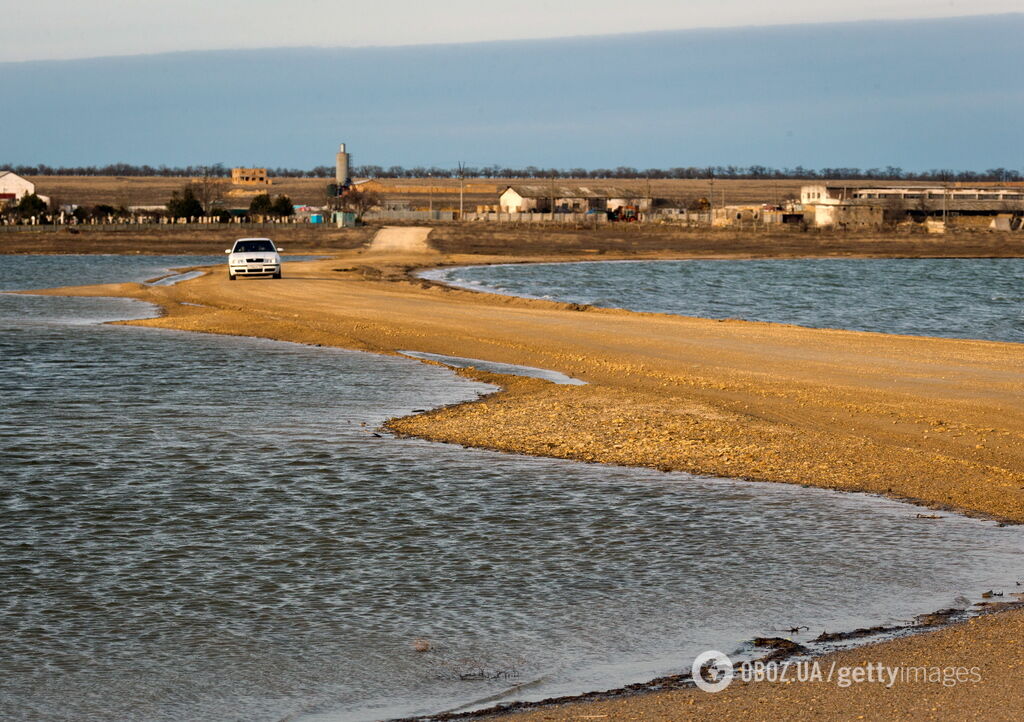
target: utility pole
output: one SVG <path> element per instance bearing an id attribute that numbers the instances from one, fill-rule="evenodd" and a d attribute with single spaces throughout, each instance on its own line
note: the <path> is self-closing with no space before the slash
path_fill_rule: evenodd
<path id="1" fill-rule="evenodd" d="M 460 186 L 459 211 L 459 220 L 463 220 L 464 206 L 464 188 L 465 166 L 464 162 L 459 161 L 458 168 L 459 168 Z"/>
<path id="2" fill-rule="evenodd" d="M 709 204 L 709 227 L 713 227 L 714 192 L 714 179 L 713 170 L 709 168 L 710 185 Z"/>
<path id="3" fill-rule="evenodd" d="M 553 169 L 550 176 L 551 182 L 551 220 L 554 221 L 555 219 L 554 213 L 555 211 L 555 173 Z"/>

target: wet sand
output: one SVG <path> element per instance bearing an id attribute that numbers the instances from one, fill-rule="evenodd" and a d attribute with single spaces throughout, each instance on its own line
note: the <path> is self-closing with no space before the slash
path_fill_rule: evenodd
<path id="1" fill-rule="evenodd" d="M 675 722 L 679 720 L 1000 720 L 1019 720 L 1024 686 L 1024 611 L 982 617 L 939 631 L 827 655 L 818 660 L 824 681 L 744 683 L 736 679 L 726 690 L 713 694 L 687 689 L 544 707 L 502 716 L 520 722 L 588 720 L 643 720 L 651 722 Z M 833 663 L 838 667 L 861 667 L 881 663 L 884 667 L 925 668 L 940 668 L 940 674 L 958 674 L 966 681 L 946 686 L 939 682 L 911 681 L 913 672 L 888 688 L 888 669 L 883 683 L 865 681 L 841 688 L 837 671 L 828 682 Z"/>
<path id="2" fill-rule="evenodd" d="M 395 432 L 514 452 L 872 492 L 975 515 L 1024 523 L 1024 353 L 1014 344 L 898 336 L 644 314 L 478 294 L 411 280 L 407 271 L 419 265 L 484 263 L 509 258 L 405 252 L 386 254 L 349 251 L 334 259 L 287 266 L 283 280 L 245 279 L 231 283 L 223 270 L 167 288 L 120 284 L 54 291 L 69 295 L 126 296 L 159 304 L 167 314 L 136 325 L 263 337 L 389 353 L 405 349 L 552 369 L 587 382 L 587 386 L 556 386 L 543 381 L 467 371 L 473 377 L 500 383 L 505 390 L 480 401 L 389 422 Z M 599 711 L 592 706 L 538 711 L 535 718 L 560 719 L 607 714 L 609 719 L 676 719 L 701 715 L 879 717 L 908 715 L 999 718 L 1002 703 L 1024 699 L 1021 669 L 1022 616 L 1009 612 L 936 633 L 846 653 L 886 663 L 973 664 L 995 655 L 982 685 L 948 688 L 926 684 L 844 691 L 812 685 L 739 685 L 720 695 L 677 691 L 618 700 L 614 711 Z"/>

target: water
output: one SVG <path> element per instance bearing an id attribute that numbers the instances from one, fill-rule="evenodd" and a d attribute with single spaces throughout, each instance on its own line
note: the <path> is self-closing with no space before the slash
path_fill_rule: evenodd
<path id="1" fill-rule="evenodd" d="M 478 359 L 406 350 L 401 350 L 397 353 L 413 358 L 438 362 L 453 368 L 474 368 L 491 373 L 543 379 L 559 385 L 586 385 L 586 382 L 552 370 L 514 364 L 501 363 Z"/>
<path id="2" fill-rule="evenodd" d="M 86 285 L 121 282 L 142 282 L 160 278 L 171 273 L 173 269 L 196 266 L 221 265 L 226 269 L 226 255 L 178 255 L 174 256 L 114 255 L 83 255 L 36 256 L 32 255 L 16 256 L 8 255 L 0 257 L 4 267 L 0 271 L 0 290 L 20 290 L 53 286 Z"/>
<path id="3" fill-rule="evenodd" d="M 508 455 L 375 434 L 384 418 L 470 398 L 490 388 L 411 360 L 258 340 L 101 325 L 99 320 L 147 314 L 148 306 L 123 301 L 0 295 L 0 392 L 4 399 L 0 430 L 0 718 L 13 720 L 370 719 L 448 709 L 526 685 L 506 698 L 528 699 L 606 688 L 686 669 L 695 654 L 712 647 L 733 651 L 749 637 L 800 624 L 832 631 L 903 620 L 1024 577 L 1024 530 L 952 516 L 934 522 L 916 519 L 918 508 L 866 496 Z M 3 258 L 0 287 L 60 284 L 77 260 L 57 257 Z M 114 257 L 88 261 L 98 282 L 150 273 Z M 418 654 L 410 645 L 427 638 L 434 649 Z M 461 679 L 482 670 L 489 680 Z"/>
<path id="4" fill-rule="evenodd" d="M 1024 342 L 1024 259 L 844 259 L 648 261 L 477 266 L 432 270 L 422 275 L 443 282 L 492 292 L 643 311 L 713 318 L 730 318 L 887 333 Z"/>

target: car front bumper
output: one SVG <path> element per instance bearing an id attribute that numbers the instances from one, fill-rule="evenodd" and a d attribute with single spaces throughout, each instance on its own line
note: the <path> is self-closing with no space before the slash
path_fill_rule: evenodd
<path id="1" fill-rule="evenodd" d="M 278 273 L 280 269 L 280 264 L 255 264 L 253 265 L 242 265 L 230 266 L 230 272 L 235 275 L 272 275 Z"/>

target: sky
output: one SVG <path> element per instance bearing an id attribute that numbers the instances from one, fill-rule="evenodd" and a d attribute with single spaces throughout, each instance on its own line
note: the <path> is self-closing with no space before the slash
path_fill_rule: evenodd
<path id="1" fill-rule="evenodd" d="M 864 0 L 843 3 L 818 0 L 590 0 L 521 0 L 506 4 L 464 0 L 425 2 L 418 0 L 234 0 L 32 0 L 3 0 L 0 5 L 0 62 L 148 54 L 173 51 L 312 46 L 388 46 L 557 37 L 710 27 L 731 27 L 885 19 L 928 18 L 1018 12 L 1021 0 Z"/>
<path id="2" fill-rule="evenodd" d="M 656 168 L 760 165 L 779 168 L 877 168 L 983 170 L 993 168 L 1024 169 L 1024 150 L 1019 141 L 1020 118 L 1024 116 L 1024 88 L 1017 82 L 1024 13 L 935 18 L 713 28 L 455 44 L 215 50 L 0 63 L 0 86 L 6 113 L 0 141 L 0 165 L 97 166 L 120 162 L 158 166 L 211 165 L 304 168 L 333 164 L 338 143 L 347 143 L 355 165 L 451 167 L 455 165 L 560 168 Z"/>

